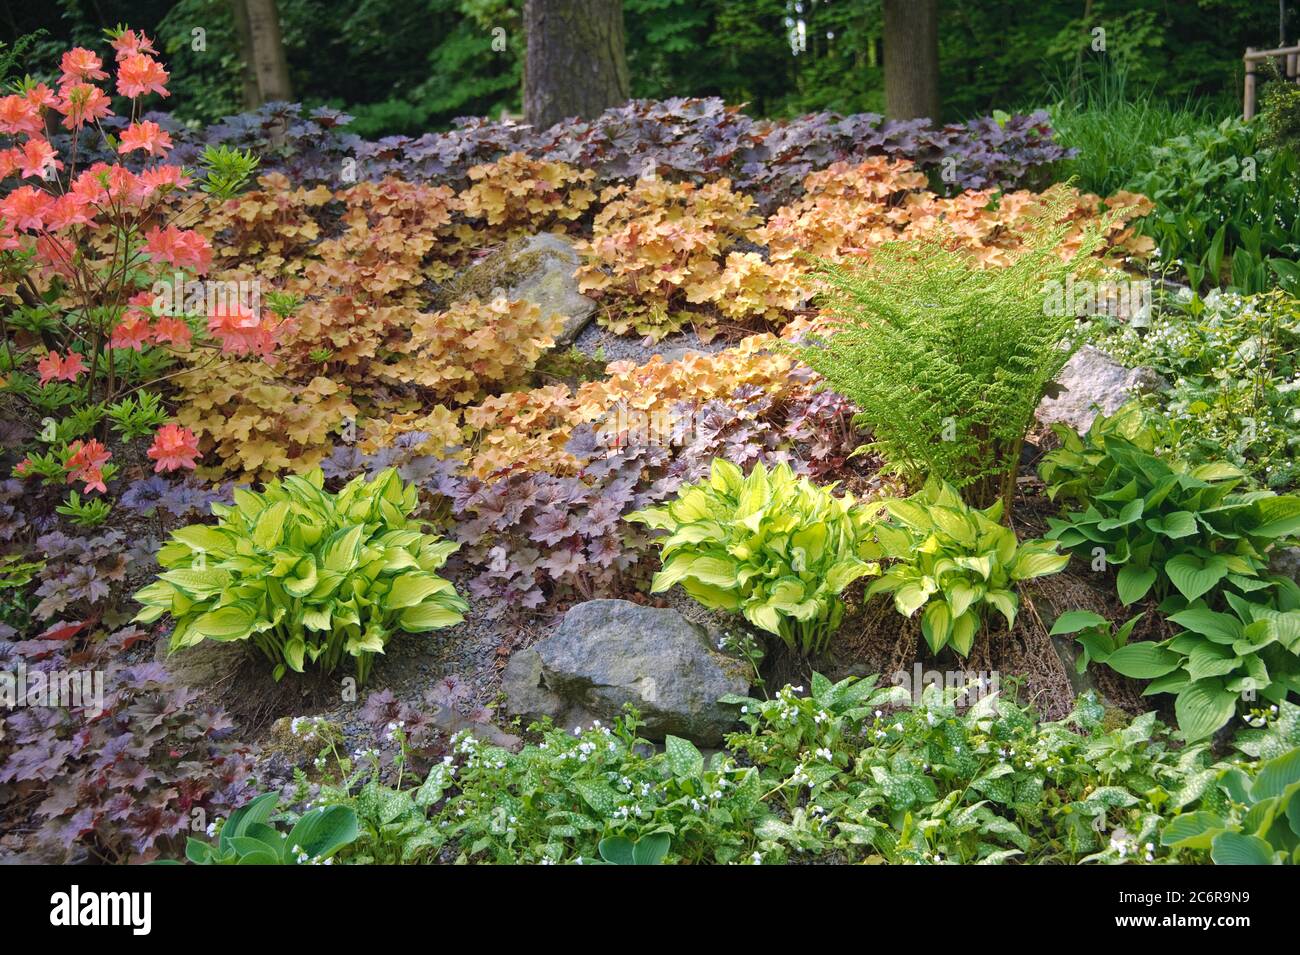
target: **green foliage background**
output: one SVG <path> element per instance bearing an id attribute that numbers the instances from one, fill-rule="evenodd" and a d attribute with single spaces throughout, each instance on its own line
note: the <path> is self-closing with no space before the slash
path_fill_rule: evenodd
<path id="1" fill-rule="evenodd" d="M 1046 103 L 1107 67 L 1123 69 L 1135 87 L 1154 88 L 1172 100 L 1207 97 L 1229 103 L 1236 99 L 1244 47 L 1270 45 L 1278 39 L 1278 6 L 1262 0 L 1039 0 L 943 0 L 940 31 L 944 120 L 955 120 L 1002 109 Z M 278 0 L 295 88 L 307 103 L 340 106 L 357 115 L 356 131 L 365 135 L 420 132 L 446 126 L 455 116 L 493 114 L 519 108 L 522 0 Z M 883 105 L 880 0 L 624 0 L 628 54 L 634 96 L 719 95 L 760 115 L 792 115 L 813 110 L 880 111 Z M 239 65 L 227 0 L 57 0 L 8 6 L 0 16 L 0 41 L 8 43 L 36 30 L 47 31 L 22 64 L 31 72 L 49 71 L 69 43 L 95 43 L 102 29 L 122 21 L 159 37 L 172 69 L 176 105 L 189 120 L 211 121 L 239 108 Z M 1095 26 L 1106 30 L 1105 54 L 1090 50 Z M 191 50 L 191 30 L 206 30 L 207 50 Z M 508 50 L 492 50 L 494 27 L 505 29 Z M 1287 30 L 1292 41 L 1300 18 L 1292 9 Z M 800 47 L 796 23 L 804 23 Z"/>

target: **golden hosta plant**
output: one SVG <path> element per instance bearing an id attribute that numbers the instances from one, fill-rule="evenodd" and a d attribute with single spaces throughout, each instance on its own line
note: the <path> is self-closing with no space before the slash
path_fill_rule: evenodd
<path id="1" fill-rule="evenodd" d="M 144 607 L 135 620 L 148 624 L 169 613 L 176 624 L 169 644 L 172 651 L 210 640 L 222 642 L 249 640 L 273 663 L 276 680 L 313 662 L 331 672 L 346 655 L 354 658 L 358 680 L 365 682 L 373 660 L 396 631 L 422 632 L 459 624 L 468 606 L 449 581 L 435 573 L 460 545 L 424 533 L 422 523 L 410 517 L 417 505 L 416 487 L 404 485 L 392 468 L 369 480 L 358 476 L 335 495 L 325 490 L 320 469 L 267 484 L 262 493 L 236 489 L 234 506 L 213 504 L 217 525 L 196 524 L 176 530 L 157 556 L 165 572 L 134 596 Z"/>
<path id="2" fill-rule="evenodd" d="M 746 476 L 732 463 L 715 458 L 708 481 L 684 487 L 675 502 L 629 514 L 627 520 L 670 532 L 661 545 L 662 569 L 655 575 L 651 592 L 660 593 L 680 583 L 685 591 L 706 607 L 740 612 L 754 625 L 781 638 L 788 645 L 807 655 L 823 650 L 841 621 L 844 607 L 840 594 L 857 578 L 879 572 L 879 565 L 858 558 L 858 540 L 867 515 L 849 496 L 835 497 L 831 489 L 796 477 L 788 465 L 781 464 L 769 471 L 760 463 Z"/>
<path id="3" fill-rule="evenodd" d="M 1015 582 L 1058 572 L 1068 564 L 1068 556 L 1055 553 L 1055 543 L 1041 540 L 1019 542 L 1014 531 L 1001 523 L 1002 501 L 982 510 L 969 507 L 949 484 L 932 479 L 914 496 L 882 502 L 890 518 L 870 527 L 870 540 L 864 542 L 865 555 L 893 560 L 893 564 L 868 588 L 868 595 L 891 593 L 898 613 L 910 617 L 923 607 L 922 632 L 934 654 L 949 644 L 963 657 L 968 654 L 990 608 L 997 610 L 1012 627 L 1019 607 Z"/>

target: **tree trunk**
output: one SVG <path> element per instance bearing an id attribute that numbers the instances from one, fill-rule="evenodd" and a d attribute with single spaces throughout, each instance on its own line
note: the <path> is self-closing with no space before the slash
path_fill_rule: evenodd
<path id="1" fill-rule="evenodd" d="M 260 103 L 276 100 L 289 102 L 293 98 L 279 18 L 275 0 L 244 0 L 248 21 L 251 43 L 253 68 L 257 83 Z"/>
<path id="2" fill-rule="evenodd" d="M 524 19 L 527 44 L 523 97 L 525 120 L 542 130 L 567 117 L 593 118 L 608 107 L 621 104 L 629 98 L 629 82 L 625 51 L 622 0 L 526 0 Z"/>
<path id="3" fill-rule="evenodd" d="M 240 53 L 243 108 L 250 111 L 261 104 L 260 93 L 253 65 L 254 55 L 247 8 L 243 0 L 229 0 L 233 20 Z"/>
<path id="4" fill-rule="evenodd" d="M 930 118 L 938 122 L 940 116 L 938 38 L 938 0 L 883 0 L 883 33 L 886 112 L 890 119 Z"/>

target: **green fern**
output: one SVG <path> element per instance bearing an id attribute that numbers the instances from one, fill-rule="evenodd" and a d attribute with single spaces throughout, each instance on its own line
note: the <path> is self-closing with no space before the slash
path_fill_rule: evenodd
<path id="1" fill-rule="evenodd" d="M 1071 314 L 1047 314 L 1045 291 L 1049 282 L 1096 277 L 1104 267 L 1094 255 L 1103 245 L 1111 218 L 1105 216 L 1085 230 L 1078 248 L 1064 257 L 1059 250 L 1071 227 L 1061 220 L 1074 204 L 1069 192 L 1058 188 L 1045 192 L 1040 212 L 1028 222 L 1022 236 L 1023 253 L 1006 267 L 984 267 L 957 245 L 946 228 L 919 239 L 880 245 L 859 265 L 820 264 L 828 285 L 826 306 L 845 323 L 827 338 L 807 343 L 799 356 L 860 409 L 858 424 L 870 429 L 874 440 L 860 450 L 880 453 L 890 470 L 915 488 L 931 475 L 963 489 L 974 504 L 985 507 L 1001 497 L 1008 515 L 1021 445 L 1042 395 L 1079 345 L 1077 319 Z"/>

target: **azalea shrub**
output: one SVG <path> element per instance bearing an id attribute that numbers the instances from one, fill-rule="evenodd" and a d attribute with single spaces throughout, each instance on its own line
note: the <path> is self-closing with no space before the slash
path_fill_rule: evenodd
<path id="1" fill-rule="evenodd" d="M 0 323 L 6 346 L 0 354 L 1 390 L 42 423 L 14 474 L 52 484 L 78 485 L 59 511 L 78 523 L 95 526 L 108 516 L 108 505 L 88 495 L 105 494 L 118 469 L 111 446 L 154 434 L 147 455 L 157 473 L 194 468 L 198 452 L 193 432 L 170 422 L 153 389 L 184 356 L 271 351 L 275 323 L 260 315 L 219 305 L 211 310 L 186 308 L 182 287 L 207 271 L 213 258 L 209 242 L 186 222 L 197 194 L 229 197 L 239 189 L 256 164 L 250 155 L 218 147 L 201 156 L 202 180 L 164 159 L 174 144 L 166 129 L 141 117 L 150 96 L 168 97 L 168 74 L 148 36 L 120 28 L 109 33 L 115 57 L 113 90 L 130 106 L 125 123 L 111 139 L 102 122 L 113 115 L 104 62 L 95 51 L 78 46 L 63 55 L 57 90 L 29 78 L 0 100 L 0 130 L 9 146 L 0 150 L 0 180 L 16 179 L 0 200 L 0 279 L 10 302 Z M 54 124 L 67 130 L 67 147 L 57 151 L 45 133 Z M 94 143 L 105 145 L 115 161 L 84 162 Z"/>
<path id="2" fill-rule="evenodd" d="M 435 574 L 458 545 L 424 533 L 422 523 L 411 516 L 417 505 L 417 492 L 390 469 L 369 480 L 358 476 L 336 495 L 324 490 L 324 474 L 319 470 L 269 483 L 261 493 L 236 489 L 232 506 L 213 504 L 217 525 L 196 524 L 175 531 L 157 557 L 165 572 L 134 596 L 145 607 L 135 619 L 148 624 L 170 613 L 174 623 L 169 645 L 173 652 L 209 639 L 226 642 L 247 639 L 273 663 L 275 679 L 312 663 L 332 672 L 346 655 L 353 658 L 358 679 L 364 683 L 373 661 L 396 631 L 425 632 L 459 623 L 468 607 L 449 581 Z"/>

